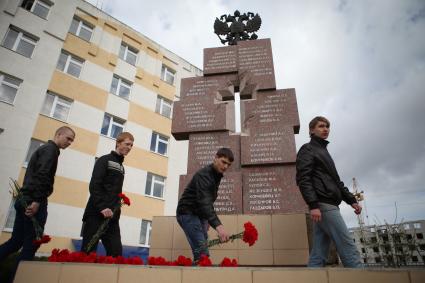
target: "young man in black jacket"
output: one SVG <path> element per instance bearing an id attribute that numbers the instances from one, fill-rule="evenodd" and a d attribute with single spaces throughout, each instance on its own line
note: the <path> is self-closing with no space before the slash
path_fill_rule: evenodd
<path id="1" fill-rule="evenodd" d="M 216 154 L 213 163 L 197 171 L 185 189 L 178 203 L 176 214 L 177 221 L 184 231 L 192 250 L 195 264 L 200 259 L 201 255 L 209 255 L 208 249 L 205 245 L 208 239 L 207 233 L 210 224 L 218 233 L 219 238 L 221 242 L 227 242 L 229 239 L 229 235 L 225 230 L 216 213 L 213 205 L 216 199 L 219 186 L 223 174 L 231 165 L 234 159 L 232 151 L 227 148 L 220 148 Z"/>
<path id="2" fill-rule="evenodd" d="M 22 247 L 22 250 L 17 258 L 16 265 L 11 275 L 14 276 L 17 266 L 21 260 L 32 260 L 39 246 L 33 244 L 33 240 L 35 240 L 36 236 L 34 228 L 31 219 L 34 216 L 43 230 L 47 219 L 47 214 L 48 198 L 53 192 L 54 179 L 56 171 L 60 149 L 66 149 L 75 140 L 75 133 L 70 127 L 64 126 L 56 130 L 53 140 L 50 140 L 45 144 L 41 146 L 32 154 L 26 170 L 21 191 L 24 200 L 27 206 L 23 207 L 21 201 L 15 201 L 15 205 L 16 215 L 11 238 L 0 246 L 0 261 L 9 255 L 17 251 Z"/>
<path id="3" fill-rule="evenodd" d="M 310 210 L 310 214 L 313 221 L 313 247 L 310 255 L 308 267 L 321 267 L 325 266 L 328 256 L 330 241 L 333 240 L 344 267 L 356 268 L 361 266 L 359 254 L 340 213 L 338 205 L 343 201 L 352 206 L 356 214 L 360 214 L 362 208 L 357 202 L 356 198 L 349 191 L 341 180 L 338 174 L 333 160 L 327 149 L 330 122 L 325 117 L 317 116 L 309 124 L 309 128 L 311 139 L 309 143 L 303 145 L 298 152 L 296 163 L 297 172 L 296 179 L 304 199 L 308 205 Z"/>
<path id="4" fill-rule="evenodd" d="M 89 253 L 97 250 L 97 243 L 89 249 L 87 246 L 103 222 L 107 218 L 111 218 L 106 231 L 100 238 L 106 250 L 107 255 L 116 257 L 122 255 L 122 247 L 119 223 L 120 213 L 120 209 L 113 213 L 114 208 L 120 206 L 120 199 L 118 195 L 122 193 L 122 189 L 125 172 L 123 164 L 124 157 L 129 153 L 133 146 L 134 138 L 129 132 L 124 132 L 117 136 L 115 151 L 101 157 L 96 161 L 89 186 L 90 195 L 83 217 L 83 241 L 81 250 Z"/>

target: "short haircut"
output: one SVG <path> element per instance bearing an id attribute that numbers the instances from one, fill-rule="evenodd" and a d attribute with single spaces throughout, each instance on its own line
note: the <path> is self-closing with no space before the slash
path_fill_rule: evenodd
<path id="1" fill-rule="evenodd" d="M 132 134 L 128 132 L 123 132 L 121 133 L 120 133 L 116 139 L 116 142 L 117 144 L 123 141 L 128 138 L 129 139 L 132 141 L 134 141 L 134 138 Z"/>
<path id="2" fill-rule="evenodd" d="M 227 158 L 229 161 L 233 162 L 234 160 L 234 156 L 232 151 L 228 148 L 222 147 L 224 148 L 220 148 L 217 152 L 216 155 L 218 158 L 223 157 Z"/>
<path id="3" fill-rule="evenodd" d="M 316 116 L 311 120 L 309 124 L 309 129 L 310 135 L 311 137 L 311 130 L 313 130 L 319 122 L 325 122 L 328 127 L 330 127 L 330 121 L 326 118 L 322 116 Z"/>
<path id="4" fill-rule="evenodd" d="M 55 136 L 62 134 L 63 134 L 68 131 L 72 133 L 75 136 L 76 135 L 74 130 L 71 128 L 67 126 L 63 126 L 59 128 L 58 128 L 55 133 Z"/>

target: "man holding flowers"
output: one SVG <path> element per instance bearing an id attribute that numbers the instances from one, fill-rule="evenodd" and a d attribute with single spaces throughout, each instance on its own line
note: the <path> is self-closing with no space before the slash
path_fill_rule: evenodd
<path id="1" fill-rule="evenodd" d="M 121 202 L 123 202 L 121 196 L 125 172 L 123 165 L 124 158 L 132 149 L 134 138 L 132 134 L 128 132 L 123 132 L 117 136 L 115 151 L 101 157 L 96 161 L 89 186 L 90 195 L 83 217 L 83 227 L 82 231 L 83 237 L 83 241 L 81 250 L 89 253 L 97 250 L 97 242 L 93 245 L 89 244 L 92 238 L 96 235 L 104 220 L 110 218 L 106 231 L 99 237 L 105 247 L 107 255 L 115 257 L 122 255 L 122 247 L 119 223 Z"/>
<path id="2" fill-rule="evenodd" d="M 13 277 L 20 260 L 32 260 L 36 252 L 40 245 L 36 241 L 36 233 L 33 221 L 37 222 L 37 226 L 41 234 L 47 219 L 47 214 L 48 198 L 53 192 L 54 179 L 56 171 L 60 149 L 66 149 L 74 141 L 75 133 L 69 126 L 62 126 L 56 130 L 53 140 L 50 140 L 45 144 L 41 146 L 33 153 L 27 166 L 22 188 L 19 191 L 18 199 L 15 202 L 16 215 L 11 238 L 0 246 L 0 261 L 4 259 L 11 254 L 17 251 L 22 247 L 22 250 L 17 258 L 16 266 L 12 272 Z"/>
<path id="3" fill-rule="evenodd" d="M 177 220 L 185 233 L 192 250 L 195 265 L 199 261 L 202 255 L 209 256 L 207 241 L 208 237 L 207 233 L 210 224 L 218 233 L 220 242 L 227 242 L 229 239 L 229 235 L 225 230 L 216 213 L 213 205 L 217 197 L 218 188 L 224 172 L 230 167 L 234 159 L 232 151 L 227 148 L 220 148 L 216 154 L 212 164 L 208 165 L 196 172 L 192 179 L 185 189 L 178 203 L 176 214 Z"/>

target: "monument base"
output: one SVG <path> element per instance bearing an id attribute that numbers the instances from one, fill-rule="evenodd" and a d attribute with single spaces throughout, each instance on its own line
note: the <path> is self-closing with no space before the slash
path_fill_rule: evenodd
<path id="1" fill-rule="evenodd" d="M 254 266 L 306 266 L 308 259 L 311 242 L 310 232 L 311 223 L 308 216 L 303 213 L 297 214 L 249 215 L 218 215 L 227 232 L 231 234 L 236 234 L 243 231 L 244 223 L 249 221 L 258 229 L 258 240 L 253 246 L 249 246 L 241 240 L 237 240 L 216 246 L 210 248 L 210 253 L 213 264 L 219 264 L 224 257 L 238 260 L 239 265 Z M 174 216 L 159 216 L 153 218 L 151 240 L 150 256 L 161 256 L 170 261 L 174 260 L 180 255 L 188 257 L 192 257 L 192 252 L 183 231 L 177 222 Z M 217 238 L 217 234 L 215 230 L 210 227 L 209 234 L 209 239 Z"/>

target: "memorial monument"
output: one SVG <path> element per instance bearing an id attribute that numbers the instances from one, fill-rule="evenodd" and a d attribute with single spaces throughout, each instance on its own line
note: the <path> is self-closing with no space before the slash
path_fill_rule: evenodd
<path id="1" fill-rule="evenodd" d="M 232 15 L 224 15 L 214 21 L 214 30 L 222 43 L 229 46 L 204 49 L 203 77 L 186 78 L 181 81 L 180 101 L 174 102 L 172 128 L 172 133 L 176 140 L 189 140 L 187 174 L 180 176 L 179 196 L 196 171 L 212 162 L 214 155 L 220 147 L 228 147 L 234 152 L 235 160 L 222 179 L 214 207 L 221 220 L 230 233 L 239 231 L 243 221 L 252 221 L 259 226 L 259 242 L 252 250 L 248 250 L 241 244 L 231 243 L 225 244 L 217 250 L 211 249 L 211 257 L 235 256 L 242 265 L 305 265 L 308 258 L 309 242 L 308 238 L 309 222 L 306 216 L 307 208 L 295 181 L 295 164 L 296 158 L 295 135 L 300 131 L 295 89 L 276 89 L 274 66 L 270 39 L 257 39 L 256 33 L 262 24 L 259 14 L 247 13 L 242 14 L 237 11 Z M 152 226 L 152 241 L 150 254 L 173 258 L 181 254 L 192 256 L 182 231 L 173 218 L 155 217 Z M 210 229 L 211 237 L 215 234 Z"/>

